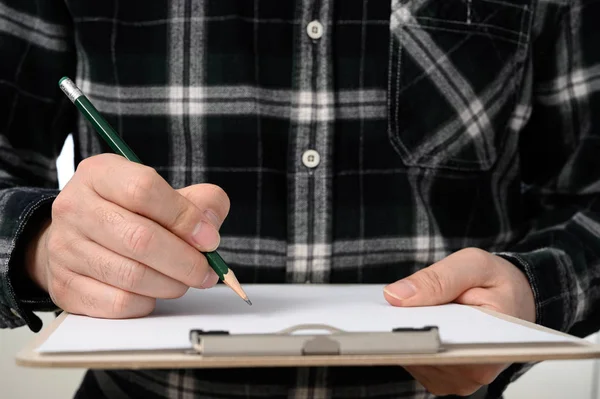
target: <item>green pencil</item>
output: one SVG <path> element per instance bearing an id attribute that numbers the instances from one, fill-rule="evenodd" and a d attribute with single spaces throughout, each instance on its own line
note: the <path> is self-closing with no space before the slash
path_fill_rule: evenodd
<path id="1" fill-rule="evenodd" d="M 116 153 L 133 162 L 142 163 L 141 161 L 104 118 L 89 100 L 75 84 L 72 80 L 67 77 L 62 77 L 59 82 L 59 87 L 75 105 L 86 119 L 90 122 L 98 133 Z M 204 253 L 210 266 L 217 274 L 222 282 L 228 286 L 250 305 L 252 304 L 245 293 L 235 275 L 216 251 Z"/>

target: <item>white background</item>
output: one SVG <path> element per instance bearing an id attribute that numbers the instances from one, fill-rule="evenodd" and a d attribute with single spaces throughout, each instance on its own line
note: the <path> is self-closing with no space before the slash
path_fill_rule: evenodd
<path id="1" fill-rule="evenodd" d="M 83 375 L 84 370 L 34 369 L 17 367 L 14 363 L 14 356 L 34 335 L 25 327 L 12 330 L 0 330 L 0 396 L 5 399 L 24 399 L 33 398 L 60 399 L 72 397 Z M 537 365 L 509 388 L 505 395 L 506 399 L 529 398 L 562 399 L 600 399 L 600 362 L 587 360 L 581 361 L 564 361 L 546 362 Z M 73 173 L 72 142 L 69 136 L 58 162 L 60 183 L 62 187 Z M 49 323 L 53 318 L 53 314 L 40 314 L 45 324 Z M 600 343 L 600 336 L 595 335 L 587 339 Z"/>

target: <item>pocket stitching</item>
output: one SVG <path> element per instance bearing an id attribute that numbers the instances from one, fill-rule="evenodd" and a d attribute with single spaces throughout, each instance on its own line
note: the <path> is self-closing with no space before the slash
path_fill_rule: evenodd
<path id="1" fill-rule="evenodd" d="M 510 129 L 510 116 L 507 120 L 505 128 L 497 133 L 502 135 L 494 152 L 495 156 L 490 156 L 485 159 L 472 160 L 447 158 L 430 165 L 425 164 L 430 160 L 435 158 L 439 159 L 437 155 L 423 154 L 415 162 L 415 158 L 400 138 L 400 132 L 398 120 L 399 105 L 389 95 L 388 102 L 388 113 L 392 115 L 391 109 L 395 102 L 394 121 L 388 120 L 388 126 L 392 145 L 402 157 L 407 165 L 425 168 L 436 168 L 472 171 L 476 170 L 488 170 L 494 165 L 503 149 L 508 138 L 505 132 Z M 508 4 L 500 1 L 486 0 L 480 0 L 500 4 L 506 7 L 517 7 L 522 11 L 520 20 L 518 33 L 507 29 L 506 33 L 511 33 L 518 37 L 516 41 L 505 36 L 489 32 L 488 27 L 498 27 L 494 25 L 477 23 L 471 24 L 427 17 L 417 17 L 416 20 L 427 19 L 462 24 L 475 28 L 459 30 L 448 29 L 410 23 L 404 23 L 403 26 L 426 30 L 442 30 L 471 35 L 473 34 L 484 35 L 491 39 L 503 40 L 517 46 L 511 67 L 513 79 L 511 85 L 512 90 L 511 97 L 511 102 L 517 104 L 518 90 L 521 86 L 519 76 L 519 64 L 522 64 L 523 56 L 530 41 L 530 29 L 526 29 L 525 23 L 529 14 L 531 20 L 533 13 L 531 0 L 526 4 L 519 6 Z M 396 97 L 400 91 L 400 79 L 402 47 L 402 36 L 405 32 L 401 27 L 398 33 L 391 32 L 391 40 L 390 51 L 393 51 L 397 47 L 399 61 L 396 73 Z M 393 87 L 392 78 L 392 69 L 388 68 L 388 93 Z M 393 65 L 391 53 L 389 67 Z"/>
<path id="2" fill-rule="evenodd" d="M 445 30 L 460 33 L 471 33 L 480 34 L 480 33 L 492 36 L 495 38 L 501 39 L 513 42 L 520 41 L 522 36 L 522 28 L 517 31 L 509 29 L 494 24 L 484 23 L 490 18 L 496 15 L 501 10 L 499 10 L 488 16 L 488 17 L 485 21 L 481 22 L 470 23 L 454 20 L 449 20 L 440 18 L 421 16 L 414 17 L 420 24 L 415 24 L 405 23 L 405 26 L 412 26 L 416 28 L 420 28 L 434 30 Z M 457 25 L 456 30 L 449 27 L 438 27 L 429 25 L 434 22 L 438 22 L 450 25 Z M 520 9 L 523 15 L 528 13 L 528 6 L 524 4 Z M 491 27 L 499 33 L 490 32 Z M 510 36 L 517 37 L 518 39 L 511 38 Z M 457 29 L 460 27 L 464 29 Z"/>

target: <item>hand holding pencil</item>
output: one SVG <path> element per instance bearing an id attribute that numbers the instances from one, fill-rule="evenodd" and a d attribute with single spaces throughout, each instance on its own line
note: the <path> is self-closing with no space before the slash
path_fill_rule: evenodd
<path id="1" fill-rule="evenodd" d="M 55 304 L 67 312 L 97 317 L 116 318 L 141 317 L 153 311 L 156 298 L 174 298 L 182 296 L 189 287 L 209 288 L 221 279 L 245 300 L 249 301 L 234 275 L 215 251 L 220 241 L 218 230 L 229 211 L 229 199 L 221 188 L 208 184 L 200 184 L 175 190 L 153 169 L 115 154 L 101 154 L 87 159 L 80 163 L 74 175 L 54 201 L 52 209 L 52 218 L 32 241 L 26 262 L 28 273 L 40 287 L 49 293 Z M 119 154 L 123 154 L 123 144 L 118 137 L 111 147 L 120 146 Z M 106 123 L 98 114 L 92 118 L 98 124 Z M 108 140 L 113 132 L 103 128 Z M 96 110 L 87 106 L 82 112 Z M 131 149 L 129 155 L 135 157 Z"/>

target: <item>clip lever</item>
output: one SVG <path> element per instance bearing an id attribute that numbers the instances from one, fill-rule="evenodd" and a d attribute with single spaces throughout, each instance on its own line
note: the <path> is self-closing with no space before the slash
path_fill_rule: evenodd
<path id="1" fill-rule="evenodd" d="M 349 355 L 386 355 L 418 353 L 435 353 L 441 351 L 441 343 L 437 327 L 430 326 L 422 328 L 398 328 L 388 332 L 348 332 L 331 326 L 320 324 L 305 324 L 288 328 L 272 334 L 231 334 L 226 331 L 213 331 L 191 330 L 190 339 L 194 352 L 206 356 L 316 356 Z M 324 330 L 328 334 L 314 334 L 314 330 Z"/>

